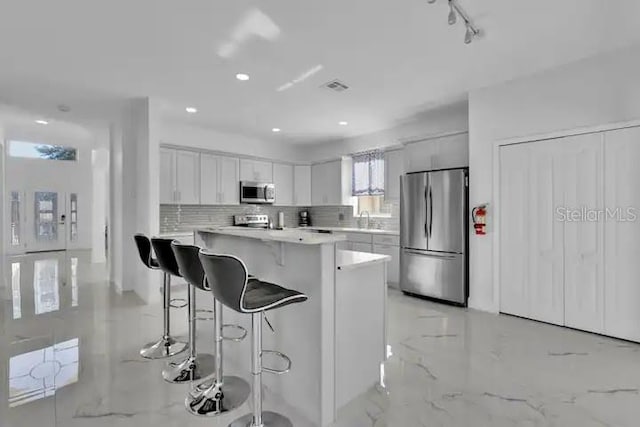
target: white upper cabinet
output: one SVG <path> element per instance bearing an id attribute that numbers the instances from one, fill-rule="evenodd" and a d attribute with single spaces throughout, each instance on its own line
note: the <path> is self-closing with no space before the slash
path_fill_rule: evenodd
<path id="1" fill-rule="evenodd" d="M 251 181 L 273 183 L 273 163 L 265 161 L 248 159 L 240 159 L 240 179 L 243 181 Z"/>
<path id="2" fill-rule="evenodd" d="M 184 204 L 198 204 L 200 201 L 200 154 L 196 152 L 179 150 L 164 148 L 160 148 L 160 168 L 159 172 L 160 178 L 160 203 L 167 204 L 177 203 Z"/>
<path id="3" fill-rule="evenodd" d="M 235 205 L 239 203 L 239 160 L 235 158 L 202 153 L 201 156 L 201 204 Z"/>
<path id="4" fill-rule="evenodd" d="M 640 192 L 637 185 L 640 181 L 640 128 L 632 128 L 605 133 L 605 206 L 609 209 L 611 214 L 605 223 L 605 271 L 606 276 L 605 299 L 605 333 L 611 335 L 629 340 L 640 341 L 640 209 Z"/>
<path id="5" fill-rule="evenodd" d="M 297 206 L 310 206 L 312 202 L 311 199 L 311 166 L 305 165 L 296 165 L 294 168 L 294 181 L 293 204 Z M 276 193 L 278 190 L 276 186 Z"/>
<path id="6" fill-rule="evenodd" d="M 176 159 L 176 178 L 177 202 L 183 204 L 200 204 L 200 154 L 196 152 L 177 150 Z"/>
<path id="7" fill-rule="evenodd" d="M 565 237 L 564 246 L 565 282 L 565 325 L 575 328 L 600 333 L 604 330 L 604 220 L 588 220 L 565 221 L 564 230 Z M 573 209 L 587 207 L 593 211 L 602 211 L 604 207 L 603 192 L 604 191 L 602 134 L 589 134 L 562 139 L 561 145 L 565 152 L 562 169 L 564 173 L 564 201 L 562 205 Z"/>
<path id="8" fill-rule="evenodd" d="M 201 204 L 209 204 L 207 205 L 218 204 L 220 201 L 219 184 L 219 179 L 218 156 L 216 156 L 211 154 L 201 153 L 200 182 L 201 195 L 200 196 Z"/>
<path id="9" fill-rule="evenodd" d="M 176 190 L 176 150 L 160 148 L 159 174 L 160 196 L 160 204 L 169 204 L 176 203 L 177 199 Z"/>
<path id="10" fill-rule="evenodd" d="M 419 142 L 407 144 L 404 148 L 406 172 L 416 172 L 428 170 L 452 168 L 468 167 L 469 163 L 469 140 L 468 133 L 454 135 L 441 137 Z"/>
<path id="11" fill-rule="evenodd" d="M 235 205 L 239 204 L 239 184 L 240 180 L 239 175 L 239 159 L 237 158 L 225 156 L 220 156 L 218 165 L 219 167 L 219 182 L 220 204 L 227 205 Z"/>
<path id="12" fill-rule="evenodd" d="M 341 160 L 312 165 L 312 205 L 340 205 L 342 201 L 342 164 Z"/>
<path id="13" fill-rule="evenodd" d="M 386 151 L 385 154 L 385 192 L 384 196 L 386 202 L 395 201 L 399 201 L 400 197 L 400 177 L 404 172 L 404 154 L 402 150 Z"/>
<path id="14" fill-rule="evenodd" d="M 293 165 L 274 163 L 273 166 L 273 182 L 275 186 L 275 205 L 288 206 L 293 205 L 294 183 L 294 169 Z"/>

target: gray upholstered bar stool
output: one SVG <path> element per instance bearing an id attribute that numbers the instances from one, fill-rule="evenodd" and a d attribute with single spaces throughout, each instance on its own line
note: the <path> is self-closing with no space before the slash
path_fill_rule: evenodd
<path id="1" fill-rule="evenodd" d="M 287 289 L 275 284 L 261 281 L 255 278 L 249 278 L 245 264 L 241 259 L 231 255 L 217 255 L 201 249 L 199 256 L 208 281 L 215 298 L 229 308 L 235 311 L 252 315 L 252 367 L 253 389 L 253 412 L 233 421 L 228 427 L 293 427 L 291 421 L 286 417 L 278 413 L 262 410 L 262 372 L 283 373 L 290 371 L 291 362 L 286 356 L 280 353 L 262 349 L 262 318 L 265 312 L 292 304 L 306 301 L 308 296 L 293 290 Z M 288 360 L 288 368 L 282 371 L 263 368 L 262 363 L 263 354 L 268 352 L 274 353 Z"/>
<path id="2" fill-rule="evenodd" d="M 170 296 L 170 275 L 164 271 L 163 280 L 163 293 L 164 297 L 163 310 L 163 318 L 164 329 L 162 339 L 145 345 L 140 351 L 140 355 L 145 358 L 152 359 L 160 359 L 174 356 L 186 350 L 188 344 L 175 340 L 170 334 L 170 307 L 171 303 Z M 150 240 L 145 234 L 135 234 L 134 238 L 141 260 L 146 267 L 152 270 L 161 270 L 157 260 L 152 257 L 152 245 Z"/>
<path id="3" fill-rule="evenodd" d="M 245 380 L 234 376 L 224 376 L 223 369 L 223 339 L 228 339 L 236 341 L 240 341 L 245 338 L 247 331 L 238 325 L 223 325 L 222 304 L 214 298 L 215 364 L 215 374 L 213 378 L 200 384 L 190 391 L 185 401 L 186 409 L 195 416 L 215 416 L 238 407 L 246 401 L 250 392 L 250 386 Z M 200 247 L 196 246 L 180 244 L 175 241 L 172 245 L 182 276 L 195 288 L 211 291 L 199 258 Z M 228 338 L 223 336 L 223 330 L 226 326 L 242 332 L 237 338 Z"/>
<path id="4" fill-rule="evenodd" d="M 212 374 L 214 370 L 214 359 L 212 355 L 206 354 L 196 354 L 195 329 L 195 288 L 189 284 L 187 296 L 189 339 L 189 355 L 185 358 L 176 362 L 169 362 L 162 373 L 163 378 L 168 382 L 173 383 L 182 383 L 200 379 Z M 151 241 L 160 268 L 170 276 L 182 277 L 172 246 L 174 240 L 170 239 L 156 238 L 152 238 Z"/>

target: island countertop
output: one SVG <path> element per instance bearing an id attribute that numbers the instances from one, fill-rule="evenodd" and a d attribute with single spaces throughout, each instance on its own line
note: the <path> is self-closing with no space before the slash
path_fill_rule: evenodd
<path id="1" fill-rule="evenodd" d="M 338 234 L 334 234 L 320 233 L 309 230 L 293 229 L 285 229 L 281 230 L 273 229 L 264 229 L 233 226 L 222 227 L 202 228 L 196 230 L 197 232 L 223 235 L 241 237 L 260 240 L 309 245 L 316 245 L 330 243 L 335 243 L 346 240 L 346 236 Z"/>
<path id="2" fill-rule="evenodd" d="M 383 262 L 387 262 L 391 260 L 391 257 L 387 255 L 378 254 L 346 250 L 338 250 L 336 256 L 336 266 L 338 270 L 342 270 L 361 267 L 365 265 Z"/>

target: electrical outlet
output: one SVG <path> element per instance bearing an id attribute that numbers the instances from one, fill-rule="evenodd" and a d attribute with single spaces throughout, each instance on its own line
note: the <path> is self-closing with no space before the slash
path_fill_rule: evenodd
<path id="1" fill-rule="evenodd" d="M 338 219 L 339 221 L 343 221 L 344 219 L 344 213 L 339 213 L 338 215 Z"/>

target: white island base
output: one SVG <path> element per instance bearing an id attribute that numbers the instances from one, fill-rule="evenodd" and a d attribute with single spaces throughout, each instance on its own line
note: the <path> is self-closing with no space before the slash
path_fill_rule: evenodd
<path id="1" fill-rule="evenodd" d="M 292 359 L 291 371 L 282 375 L 263 374 L 266 394 L 276 394 L 313 425 L 324 427 L 333 422 L 340 407 L 378 382 L 381 363 L 385 361 L 386 333 L 386 263 L 388 256 L 336 250 L 336 242 L 344 240 L 344 235 L 320 235 L 309 232 L 246 230 L 223 228 L 196 231 L 196 244 L 218 253 L 236 255 L 244 261 L 250 273 L 263 280 L 305 293 L 309 297 L 308 301 L 267 312 L 268 319 L 275 329 L 273 334 L 264 323 L 263 349 L 283 352 Z M 224 345 L 225 371 L 250 379 L 251 339 L 238 343 L 226 341 Z M 251 316 L 224 308 L 224 324 L 240 324 L 250 332 Z M 271 360 L 264 356 L 264 366 L 277 364 L 278 360 Z"/>

